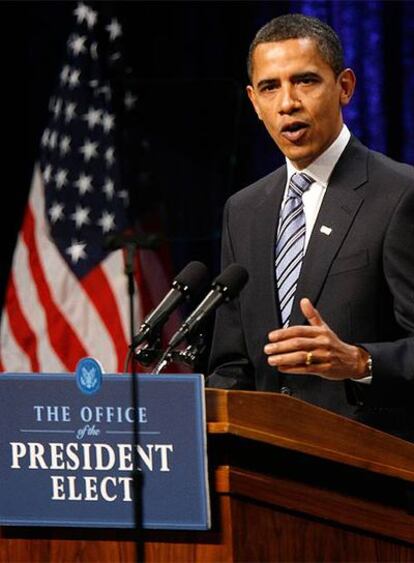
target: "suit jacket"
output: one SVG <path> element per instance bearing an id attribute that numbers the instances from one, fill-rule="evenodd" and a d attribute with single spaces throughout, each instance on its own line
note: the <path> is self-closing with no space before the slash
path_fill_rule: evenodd
<path id="1" fill-rule="evenodd" d="M 286 165 L 232 196 L 225 205 L 222 244 L 222 267 L 236 261 L 249 271 L 249 281 L 239 298 L 221 307 L 217 313 L 210 362 L 209 386 L 217 387 L 279 391 L 283 384 L 296 397 L 342 414 L 364 420 L 367 405 L 371 413 L 387 407 L 401 408 L 407 413 L 407 404 L 414 404 L 414 168 L 394 161 L 365 147 L 352 136 L 333 172 L 306 250 L 291 315 L 290 325 L 305 323 L 298 304 L 302 297 L 308 297 L 328 324 L 342 340 L 363 346 L 371 353 L 373 360 L 373 379 L 370 385 L 328 381 L 317 376 L 283 375 L 268 365 L 263 349 L 270 331 L 281 327 L 274 268 L 274 253 L 279 211 L 287 179 Z"/>

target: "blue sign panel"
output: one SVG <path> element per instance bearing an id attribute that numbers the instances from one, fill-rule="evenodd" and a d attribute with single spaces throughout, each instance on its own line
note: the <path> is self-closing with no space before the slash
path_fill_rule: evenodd
<path id="1" fill-rule="evenodd" d="M 99 365 L 89 358 L 79 363 L 76 374 L 0 374 L 0 525 L 25 525 L 95 527 L 136 527 L 163 529 L 206 529 L 210 527 L 210 514 L 207 476 L 204 384 L 202 375 L 136 375 L 136 396 L 133 402 L 133 378 L 128 375 L 102 375 Z"/>

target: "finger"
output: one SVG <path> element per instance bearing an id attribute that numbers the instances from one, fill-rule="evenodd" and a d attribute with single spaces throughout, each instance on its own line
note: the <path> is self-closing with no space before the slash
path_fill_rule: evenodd
<path id="1" fill-rule="evenodd" d="M 288 353 L 270 355 L 268 358 L 268 364 L 274 367 L 285 366 L 301 366 L 305 365 L 308 357 L 308 353 L 302 350 Z"/>
<path id="2" fill-rule="evenodd" d="M 271 331 L 268 335 L 269 342 L 278 342 L 287 340 L 295 338 L 315 338 L 320 335 L 320 331 L 319 327 L 315 326 L 300 325 L 296 325 L 288 328 Z"/>
<path id="3" fill-rule="evenodd" d="M 288 366 L 289 367 L 305 367 L 310 369 L 305 370 L 306 372 L 319 373 L 319 372 L 324 373 L 328 370 L 332 370 L 332 359 L 330 353 L 323 350 L 307 349 L 309 350 L 303 349 L 290 352 L 271 354 L 268 358 L 269 365 L 280 368 Z"/>
<path id="4" fill-rule="evenodd" d="M 333 366 L 333 361 L 331 353 L 329 351 L 318 349 L 308 349 L 310 348 L 287 352 L 268 354 L 267 360 L 270 365 L 279 367 L 284 365 L 289 366 L 317 366 L 319 371 L 320 366 L 323 366 L 324 373 L 327 369 L 332 370 Z"/>
<path id="5" fill-rule="evenodd" d="M 310 366 L 302 365 L 293 366 L 291 365 L 282 365 L 278 366 L 278 371 L 281 372 L 294 375 L 316 375 L 330 379 L 334 379 L 334 377 L 328 377 L 329 371 L 332 366 L 328 363 L 319 363 L 317 364 L 311 364 Z"/>
<path id="6" fill-rule="evenodd" d="M 308 338 L 298 337 L 290 338 L 286 340 L 282 340 L 275 342 L 271 342 L 265 345 L 264 350 L 265 354 L 270 355 L 275 354 L 279 354 L 288 352 L 301 351 L 299 350 L 306 351 L 314 350 L 318 344 L 313 337 Z"/>
<path id="7" fill-rule="evenodd" d="M 322 326 L 325 324 L 322 318 L 316 308 L 314 308 L 311 302 L 308 298 L 303 298 L 300 302 L 302 312 L 308 321 L 310 325 L 315 326 Z"/>

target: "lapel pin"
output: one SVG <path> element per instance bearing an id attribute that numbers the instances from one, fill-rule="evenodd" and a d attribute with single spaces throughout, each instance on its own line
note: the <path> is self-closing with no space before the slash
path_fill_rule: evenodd
<path id="1" fill-rule="evenodd" d="M 320 232 L 328 236 L 331 234 L 332 230 L 333 229 L 327 226 L 323 225 L 322 225 L 320 229 Z"/>

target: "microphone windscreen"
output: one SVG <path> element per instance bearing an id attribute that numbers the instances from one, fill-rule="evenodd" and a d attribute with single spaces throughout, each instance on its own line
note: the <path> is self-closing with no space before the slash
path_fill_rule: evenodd
<path id="1" fill-rule="evenodd" d="M 174 287 L 178 285 L 183 292 L 191 295 L 193 292 L 202 290 L 207 285 L 208 275 L 208 269 L 204 264 L 198 261 L 192 261 L 184 267 L 178 275 L 174 279 L 173 285 Z"/>
<path id="2" fill-rule="evenodd" d="M 212 285 L 214 288 L 218 287 L 223 289 L 228 300 L 233 299 L 241 290 L 246 284 L 249 278 L 247 270 L 239 264 L 234 263 L 230 265 L 213 281 Z"/>

